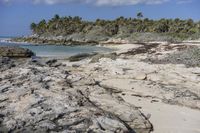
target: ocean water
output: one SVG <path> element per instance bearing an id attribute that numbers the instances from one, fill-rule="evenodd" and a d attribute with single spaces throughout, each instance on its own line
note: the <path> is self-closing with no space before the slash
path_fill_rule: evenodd
<path id="1" fill-rule="evenodd" d="M 15 46 L 29 49 L 33 51 L 36 55 L 36 56 L 43 57 L 67 57 L 78 54 L 83 53 L 94 53 L 92 52 L 104 53 L 109 52 L 114 50 L 107 48 L 99 46 L 86 46 L 88 45 L 84 46 L 70 46 L 52 45 L 36 45 L 21 43 L 9 43 L 1 41 L 6 38 L 5 37 L 1 37 L 0 40 L 0 46 Z"/>

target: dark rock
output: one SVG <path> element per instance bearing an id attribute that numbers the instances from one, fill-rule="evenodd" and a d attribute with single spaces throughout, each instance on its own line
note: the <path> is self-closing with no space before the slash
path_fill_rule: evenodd
<path id="1" fill-rule="evenodd" d="M 41 67 L 46 66 L 46 61 L 45 60 L 41 58 L 36 56 L 32 56 L 30 61 L 28 63 L 29 65 L 33 65 L 40 66 Z"/>
<path id="2" fill-rule="evenodd" d="M 0 58 L 0 63 L 3 64 L 8 64 L 10 62 L 10 58 L 6 57 L 2 57 L 4 58 Z"/>
<path id="3" fill-rule="evenodd" d="M 52 60 L 48 60 L 46 63 L 46 64 L 51 65 L 54 63 L 58 62 L 57 61 L 56 59 L 50 59 Z"/>
<path id="4" fill-rule="evenodd" d="M 150 44 L 146 43 L 148 44 L 144 43 L 137 43 L 144 46 L 135 49 L 135 48 L 126 52 L 122 53 L 119 54 L 121 55 L 125 54 L 126 55 L 134 55 L 146 53 L 154 53 L 156 52 L 151 49 L 158 47 L 160 44 L 158 43 L 148 43 Z"/>
<path id="5" fill-rule="evenodd" d="M 9 89 L 8 88 L 10 87 L 7 87 L 3 88 L 0 92 L 3 93 L 7 92 Z"/>
<path id="6" fill-rule="evenodd" d="M 191 90 L 187 90 L 183 92 L 177 92 L 175 93 L 175 97 L 183 97 L 188 98 L 186 97 L 193 99 L 200 99 L 198 95 L 197 94 L 190 91 Z"/>
<path id="7" fill-rule="evenodd" d="M 62 66 L 62 63 L 55 63 L 50 66 L 51 67 L 57 67 Z"/>
<path id="8" fill-rule="evenodd" d="M 0 56 L 5 57 L 24 57 L 22 58 L 30 57 L 35 55 L 31 50 L 23 48 L 11 46 L 1 46 L 0 49 Z"/>
<path id="9" fill-rule="evenodd" d="M 60 63 L 55 59 L 51 59 L 47 61 L 46 64 L 51 67 L 58 67 L 62 65 L 62 63 Z"/>
<path id="10" fill-rule="evenodd" d="M 0 57 L 0 71 L 3 71 L 11 68 L 16 66 L 14 62 L 14 61 L 7 57 Z"/>
<path id="11" fill-rule="evenodd" d="M 83 54 L 79 54 L 69 57 L 68 60 L 72 62 L 79 61 L 85 59 L 89 57 L 91 57 L 97 54 L 98 53 L 91 53 L 93 54 L 85 53 L 81 53 Z"/>

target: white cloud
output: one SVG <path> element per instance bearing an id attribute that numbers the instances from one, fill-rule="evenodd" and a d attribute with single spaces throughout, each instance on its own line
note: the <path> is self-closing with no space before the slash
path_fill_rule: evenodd
<path id="1" fill-rule="evenodd" d="M 105 5 L 118 6 L 123 5 L 130 5 L 145 4 L 159 4 L 169 1 L 167 0 L 95 0 L 95 4 L 100 6 L 103 5 Z"/>
<path id="2" fill-rule="evenodd" d="M 192 3 L 194 1 L 192 0 L 178 0 L 177 3 L 178 4 L 183 4 Z"/>
<path id="3" fill-rule="evenodd" d="M 6 3 L 10 2 L 10 0 L 0 0 L 0 2 L 3 1 L 1 2 Z"/>
<path id="4" fill-rule="evenodd" d="M 71 2 L 76 3 L 83 3 L 92 4 L 98 6 L 118 6 L 129 5 L 146 4 L 161 4 L 169 1 L 173 1 L 171 0 L 31 0 L 32 2 L 36 4 L 40 4 L 40 3 L 52 5 L 55 4 L 60 4 L 73 3 Z M 176 0 L 175 3 L 181 4 L 185 3 L 189 3 L 193 1 L 194 0 Z M 14 1 L 14 0 L 1 0 L 0 1 L 2 1 L 6 3 Z M 30 1 L 28 0 L 15 0 L 16 1 L 14 2 L 19 1 Z"/>
<path id="5" fill-rule="evenodd" d="M 76 2 L 81 0 L 32 0 L 33 2 L 37 4 L 42 3 L 51 5 L 54 4 L 63 3 Z"/>

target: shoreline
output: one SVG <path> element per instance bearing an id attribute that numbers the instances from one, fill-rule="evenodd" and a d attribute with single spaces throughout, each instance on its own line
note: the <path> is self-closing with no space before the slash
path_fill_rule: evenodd
<path id="1" fill-rule="evenodd" d="M 93 40 L 87 41 L 79 41 L 68 39 L 69 40 L 63 39 L 56 39 L 52 37 L 52 39 L 39 38 L 31 37 L 19 37 L 15 38 L 6 38 L 5 40 L 1 40 L 2 43 L 9 43 L 22 44 L 27 45 L 25 44 L 38 45 L 51 45 L 68 46 L 97 46 L 112 47 L 120 45 L 134 44 L 138 44 L 143 43 L 143 44 L 148 43 L 153 43 L 168 44 L 172 43 L 177 44 L 184 44 L 182 43 L 189 44 L 199 44 L 200 42 L 200 40 L 184 40 L 180 42 L 161 41 L 140 41 L 142 42 L 137 41 L 131 42 L 125 39 L 125 40 L 121 38 L 112 38 L 108 39 L 105 41 L 98 41 L 98 42 Z M 27 41 L 28 40 L 30 41 Z M 36 41 L 33 41 L 34 40 Z"/>
<path id="2" fill-rule="evenodd" d="M 175 53 L 179 53 L 190 48 L 196 49 L 200 44 L 195 44 L 189 45 L 185 43 L 180 44 L 176 44 L 164 42 L 154 42 L 145 44 L 102 45 L 116 50 L 114 55 L 108 54 L 89 56 L 76 61 L 71 61 L 64 59 L 54 59 L 42 58 L 33 62 L 29 59 L 17 62 L 13 60 L 16 66 L 10 68 L 6 66 L 0 69 L 2 73 L 0 76 L 1 81 L 0 84 L 2 88 L 8 87 L 8 91 L 1 94 L 9 100 L 2 101 L 7 105 L 0 111 L 5 112 L 13 110 L 17 114 L 11 114 L 11 118 L 18 118 L 15 123 L 20 123 L 22 119 L 21 115 L 25 115 L 23 117 L 29 125 L 28 119 L 33 121 L 37 118 L 45 123 L 43 128 L 48 130 L 51 125 L 52 130 L 58 127 L 56 124 L 48 121 L 43 121 L 44 115 L 55 114 L 49 119 L 54 119 L 58 114 L 63 114 L 63 117 L 59 118 L 64 124 L 71 120 L 77 121 L 83 118 L 88 119 L 94 124 L 96 120 L 104 127 L 106 131 L 110 131 L 111 127 L 110 122 L 119 124 L 113 125 L 113 130 L 119 128 L 123 131 L 129 131 L 114 117 L 117 117 L 124 121 L 132 129 L 136 129 L 137 132 L 157 133 L 161 132 L 166 133 L 169 131 L 173 133 L 179 132 L 184 133 L 198 133 L 200 118 L 200 107 L 199 100 L 200 94 L 198 89 L 200 80 L 199 75 L 200 71 L 200 67 L 187 67 L 183 63 L 179 64 L 161 61 L 165 58 Z M 51 108 L 50 112 L 47 110 L 43 110 L 30 106 L 33 104 L 39 107 L 45 105 L 45 108 Z M 72 118 L 69 118 L 68 112 L 69 108 L 75 108 L 79 113 L 72 111 Z M 36 112 L 34 117 L 29 116 L 26 112 Z M 32 125 L 38 129 L 40 128 L 37 122 Z M 23 83 L 19 87 L 15 86 L 15 90 L 10 84 L 17 85 Z M 114 116 L 108 118 L 105 112 L 110 112 L 109 116 Z M 12 127 L 9 123 L 10 120 L 3 122 Z M 159 63 L 149 62 L 152 60 L 155 60 Z M 179 125 L 184 125 L 184 128 L 180 128 Z M 96 128 L 101 131 L 101 126 Z M 87 123 L 82 122 L 83 125 L 87 125 Z M 40 97 L 35 97 L 35 95 L 40 95 Z M 79 127 L 74 124 L 74 128 Z M 41 103 L 37 104 L 38 99 Z M 76 98 L 67 98 L 76 96 Z M 8 75 L 8 79 L 4 78 Z M 26 102 L 28 98 L 30 102 Z M 181 113 L 177 115 L 177 111 Z M 109 123 L 104 123 L 105 120 Z"/>

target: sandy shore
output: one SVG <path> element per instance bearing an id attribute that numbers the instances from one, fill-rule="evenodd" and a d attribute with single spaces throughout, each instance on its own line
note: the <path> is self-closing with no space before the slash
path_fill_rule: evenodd
<path id="1" fill-rule="evenodd" d="M 151 93 L 145 92 L 148 87 L 145 89 L 141 86 L 140 87 L 138 93 L 128 89 L 134 87 L 128 82 L 124 81 L 124 77 L 129 80 L 135 76 L 130 77 L 123 74 L 122 76 L 118 76 L 117 80 L 110 81 L 106 83 L 115 88 L 117 88 L 123 91 L 120 96 L 127 102 L 138 107 L 145 116 L 149 117 L 149 119 L 152 124 L 154 129 L 153 133 L 200 133 L 200 129 L 199 125 L 200 121 L 200 113 L 199 109 L 193 109 L 186 107 L 178 105 L 173 105 L 162 102 L 162 99 L 156 97 L 157 94 L 156 89 L 152 97 L 155 96 L 155 98 L 151 98 Z M 136 69 L 135 77 L 139 76 L 139 80 L 144 79 L 146 75 L 148 80 L 152 80 L 148 78 L 147 73 L 150 73 L 154 71 L 158 71 L 158 75 L 157 76 L 158 80 L 167 80 L 163 82 L 170 80 L 170 71 L 165 71 L 165 79 L 161 79 L 159 76 L 159 69 L 170 67 L 173 67 L 167 69 L 173 69 L 177 70 L 177 76 L 173 76 L 172 81 L 169 81 L 176 84 L 176 86 L 182 86 L 181 82 L 185 82 L 183 78 L 178 84 L 176 80 L 180 78 L 178 75 L 184 76 L 188 77 L 188 74 L 193 72 L 186 71 L 192 68 L 187 68 L 183 65 L 168 65 L 163 67 L 162 65 L 154 65 L 156 69 L 152 70 L 151 65 L 140 63 L 137 64 L 138 60 L 134 58 L 135 62 L 133 63 L 138 65 L 132 67 L 129 63 L 133 61 L 127 61 L 123 62 L 123 59 L 116 64 L 120 65 L 124 63 L 124 67 L 128 67 L 128 69 Z M 107 47 L 117 49 L 117 54 L 123 53 L 127 51 L 141 47 L 143 45 L 137 44 L 125 44 L 123 45 L 117 45 L 105 46 Z M 189 42 L 191 46 L 199 46 L 200 43 L 196 43 L 186 41 L 186 43 L 174 44 L 170 44 L 172 46 L 188 45 Z M 160 57 L 165 56 L 166 53 L 172 53 L 175 51 L 172 49 L 168 51 L 156 51 L 164 54 Z M 194 75 L 190 75 L 189 79 L 190 78 L 198 78 L 195 84 L 199 86 L 199 78 Z M 161 47 L 169 44 L 164 42 L 151 42 L 153 43 L 160 43 L 160 48 Z M 146 58 L 143 56 L 149 56 L 144 54 L 143 54 L 132 57 L 140 58 Z M 195 88 L 198 95 L 200 94 L 200 89 L 196 86 Z M 149 97 L 143 97 L 142 93 L 145 93 Z M 111 65 L 110 67 L 116 68 L 116 65 Z M 185 83 L 185 86 L 189 86 L 190 83 Z M 183 73 L 179 70 L 184 68 Z M 137 95 L 131 95 L 131 93 L 135 93 Z M 197 101 L 198 106 L 200 101 Z M 198 67 L 197 71 L 200 72 Z M 138 71 L 138 67 L 142 67 L 139 69 Z M 149 72 L 143 72 L 145 71 L 151 71 Z M 194 70 L 195 72 L 195 67 Z"/>
<path id="2" fill-rule="evenodd" d="M 156 133 L 199 133 L 200 129 L 199 125 L 200 121 L 200 67 L 187 67 L 183 64 L 162 62 L 162 59 L 174 53 L 193 47 L 192 45 L 180 44 L 157 43 L 153 42 L 148 44 L 136 44 L 110 45 L 105 47 L 117 49 L 116 54 L 96 55 L 74 62 L 66 60 L 40 59 L 34 62 L 30 60 L 13 60 L 3 59 L 0 70 L 1 71 L 0 80 L 0 113 L 1 122 L 0 129 L 5 129 L 2 131 L 19 131 L 68 132 L 76 131 L 85 132 L 91 131 L 96 132 L 128 132 L 147 133 L 151 132 Z M 158 62 L 149 62 L 150 59 Z"/>
<path id="3" fill-rule="evenodd" d="M 125 99 L 124 100 L 131 104 L 133 104 L 139 107 L 141 107 L 141 112 L 150 117 L 149 119 L 151 123 L 152 123 L 154 127 L 154 131 L 151 133 L 199 133 L 200 131 L 199 125 L 200 121 L 199 115 L 200 117 L 200 111 L 198 110 L 192 109 L 185 107 L 174 105 L 165 104 L 161 102 L 153 102 L 152 104 L 152 101 L 148 99 L 135 97 L 128 94 L 125 96 L 121 96 Z"/>

